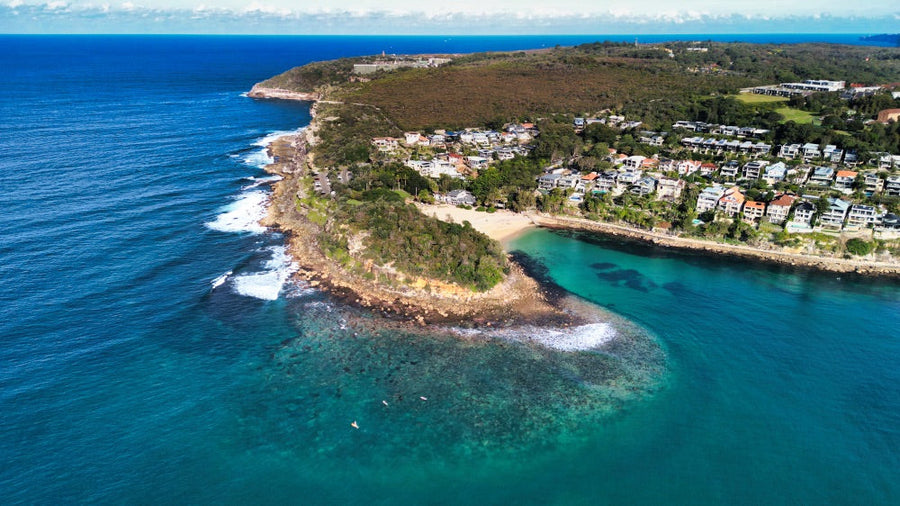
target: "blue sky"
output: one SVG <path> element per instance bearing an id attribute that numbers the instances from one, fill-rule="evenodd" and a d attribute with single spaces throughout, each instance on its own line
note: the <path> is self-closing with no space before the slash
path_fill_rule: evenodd
<path id="1" fill-rule="evenodd" d="M 895 0 L 871 0 L 864 4 L 844 1 L 707 0 L 671 1 L 660 0 L 598 1 L 552 0 L 457 0 L 428 2 L 404 0 L 331 0 L 327 3 L 290 0 L 0 0 L 0 33 L 237 33 L 260 34 L 463 34 L 706 33 L 761 33 L 806 32 L 876 33 L 900 31 L 900 4 Z"/>

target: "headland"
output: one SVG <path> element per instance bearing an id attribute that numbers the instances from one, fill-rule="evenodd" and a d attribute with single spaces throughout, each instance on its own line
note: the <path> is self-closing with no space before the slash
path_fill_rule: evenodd
<path id="1" fill-rule="evenodd" d="M 900 206 L 891 193 L 898 168 L 877 172 L 861 163 L 894 163 L 890 155 L 860 153 L 850 148 L 869 141 L 869 150 L 894 149 L 899 137 L 894 127 L 882 131 L 809 112 L 847 109 L 840 99 L 864 108 L 869 96 L 890 97 L 883 86 L 858 86 L 826 100 L 805 91 L 792 98 L 766 96 L 817 85 L 838 94 L 854 75 L 888 81 L 898 74 L 892 62 L 861 68 L 859 48 L 809 45 L 774 47 L 714 43 L 701 47 L 681 43 L 635 48 L 625 44 L 600 43 L 536 52 L 454 55 L 433 65 L 421 57 L 400 57 L 405 65 L 385 66 L 354 58 L 307 64 L 253 86 L 248 97 L 312 101 L 312 124 L 300 135 L 278 140 L 269 149 L 277 161 L 266 170 L 285 177 L 276 184 L 266 224 L 287 232 L 292 254 L 301 266 L 299 275 L 349 301 L 421 321 L 564 318 L 548 292 L 499 246 L 530 227 L 581 230 L 690 251 L 819 270 L 894 277 L 900 275 L 900 241 L 893 227 Z M 816 62 L 821 73 L 847 81 L 808 81 L 769 86 L 770 66 L 787 66 L 787 62 Z M 756 56 L 762 63 L 744 69 L 719 67 L 722 56 Z M 795 142 L 838 137 L 842 146 Z M 691 130 L 716 136 L 690 137 Z M 795 125 L 811 117 L 809 128 Z M 826 53 L 843 64 L 827 63 Z M 703 198 L 715 193 L 711 207 Z"/>

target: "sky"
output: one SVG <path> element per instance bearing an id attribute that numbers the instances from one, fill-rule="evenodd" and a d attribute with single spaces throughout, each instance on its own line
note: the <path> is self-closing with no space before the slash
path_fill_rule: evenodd
<path id="1" fill-rule="evenodd" d="M 900 3 L 896 0 L 870 0 L 864 3 L 841 0 L 647 0 L 608 1 L 546 0 L 448 0 L 440 1 L 376 0 L 177 0 L 0 0 L 0 33 L 131 33 L 274 34 L 429 34 L 437 35 L 492 34 L 531 34 L 752 33 L 895 33 L 900 31 Z"/>

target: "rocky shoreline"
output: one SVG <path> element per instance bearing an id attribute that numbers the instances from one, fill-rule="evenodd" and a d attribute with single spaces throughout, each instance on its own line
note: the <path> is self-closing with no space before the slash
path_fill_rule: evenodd
<path id="1" fill-rule="evenodd" d="M 263 87 L 256 83 L 246 95 L 251 98 L 268 99 L 297 100 L 302 101 L 317 101 L 320 97 L 315 93 L 310 93 L 298 92 L 277 88 Z"/>
<path id="2" fill-rule="evenodd" d="M 314 136 L 314 130 L 308 129 L 303 133 L 279 138 L 267 148 L 276 162 L 266 167 L 266 171 L 284 178 L 274 184 L 267 215 L 262 224 L 285 233 L 289 252 L 299 267 L 296 276 L 312 286 L 326 291 L 344 302 L 379 311 L 384 315 L 417 322 L 422 325 L 435 322 L 479 326 L 504 326 L 524 324 L 576 325 L 578 318 L 558 308 L 554 301 L 562 293 L 550 286 L 543 286 L 526 273 L 525 269 L 510 256 L 510 271 L 505 280 L 487 292 L 480 293 L 440 281 L 419 279 L 414 283 L 389 286 L 353 273 L 324 255 L 317 242 L 319 231 L 297 208 L 296 196 L 305 194 L 302 180 L 309 166 L 307 146 Z"/>

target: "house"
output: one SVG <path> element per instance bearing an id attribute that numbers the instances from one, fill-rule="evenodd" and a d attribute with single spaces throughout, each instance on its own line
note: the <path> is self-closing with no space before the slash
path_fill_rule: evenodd
<path id="1" fill-rule="evenodd" d="M 801 146 L 800 150 L 803 158 L 807 160 L 821 157 L 822 155 L 818 144 L 812 143 L 806 143 Z"/>
<path id="2" fill-rule="evenodd" d="M 470 168 L 475 169 L 481 169 L 487 167 L 490 161 L 489 159 L 484 157 L 478 156 L 466 156 L 466 163 Z"/>
<path id="3" fill-rule="evenodd" d="M 476 201 L 474 195 L 465 190 L 453 190 L 447 194 L 445 201 L 450 204 L 457 205 L 468 205 L 470 206 L 475 205 Z"/>
<path id="4" fill-rule="evenodd" d="M 744 221 L 751 222 L 759 220 L 765 215 L 766 206 L 766 202 L 747 200 L 744 204 L 743 209 Z"/>
<path id="5" fill-rule="evenodd" d="M 843 150 L 839 149 L 834 145 L 826 145 L 823 151 L 823 158 L 834 163 L 840 163 L 842 160 L 844 154 Z"/>
<path id="6" fill-rule="evenodd" d="M 399 140 L 395 138 L 389 137 L 376 137 L 372 139 L 372 144 L 374 144 L 378 151 L 383 152 L 391 152 L 395 150 L 399 147 Z"/>
<path id="7" fill-rule="evenodd" d="M 819 218 L 819 223 L 824 227 L 835 228 L 839 229 L 842 228 L 850 207 L 850 203 L 840 199 L 830 197 L 828 198 L 829 206 L 828 210 L 821 214 Z"/>
<path id="8" fill-rule="evenodd" d="M 900 176 L 888 176 L 884 182 L 884 194 L 887 196 L 900 196 Z"/>
<path id="9" fill-rule="evenodd" d="M 675 169 L 680 176 L 687 176 L 699 170 L 702 164 L 698 161 L 686 160 L 678 162 L 675 166 Z"/>
<path id="10" fill-rule="evenodd" d="M 788 159 L 792 159 L 796 157 L 800 154 L 800 144 L 785 144 L 787 145 L 782 145 L 779 153 L 779 157 Z"/>
<path id="11" fill-rule="evenodd" d="M 721 198 L 725 191 L 724 187 L 717 185 L 713 185 L 702 190 L 699 194 L 697 199 L 696 210 L 697 214 L 716 209 L 720 198 Z"/>
<path id="12" fill-rule="evenodd" d="M 769 222 L 776 224 L 781 224 L 786 221 L 795 198 L 794 196 L 787 194 L 782 194 L 768 204 L 765 214 Z"/>
<path id="13" fill-rule="evenodd" d="M 890 230 L 900 230 L 900 216 L 890 213 L 886 213 L 882 218 L 880 228 Z"/>
<path id="14" fill-rule="evenodd" d="M 649 176 L 645 176 L 640 179 L 629 188 L 630 192 L 637 195 L 644 196 L 648 195 L 652 193 L 656 190 L 657 180 Z"/>
<path id="15" fill-rule="evenodd" d="M 739 163 L 733 160 L 724 164 L 720 170 L 720 175 L 723 177 L 729 177 L 734 178 L 736 177 L 740 167 Z"/>
<path id="16" fill-rule="evenodd" d="M 885 181 L 879 177 L 876 172 L 868 172 L 863 174 L 864 193 L 868 196 L 871 196 L 876 193 L 883 191 Z"/>
<path id="17" fill-rule="evenodd" d="M 854 204 L 851 207 L 847 216 L 847 225 L 868 226 L 874 226 L 878 224 L 880 216 L 877 209 L 873 206 L 869 206 L 860 204 Z"/>
<path id="18" fill-rule="evenodd" d="M 713 163 L 706 162 L 700 165 L 699 171 L 701 176 L 709 176 L 719 168 Z"/>
<path id="19" fill-rule="evenodd" d="M 792 222 L 802 224 L 809 226 L 816 211 L 816 207 L 812 203 L 805 201 L 798 203 L 794 210 L 794 216 Z"/>
<path id="20" fill-rule="evenodd" d="M 550 190 L 557 187 L 559 179 L 563 177 L 562 174 L 544 174 L 538 178 L 538 185 L 539 189 L 546 190 Z"/>
<path id="21" fill-rule="evenodd" d="M 856 180 L 858 173 L 854 171 L 844 170 L 838 170 L 836 176 L 834 186 L 837 189 L 850 193 Z"/>
<path id="22" fill-rule="evenodd" d="M 629 185 L 636 183 L 642 176 L 642 171 L 639 169 L 628 168 L 620 172 L 617 179 L 620 184 Z"/>
<path id="23" fill-rule="evenodd" d="M 474 132 L 472 136 L 472 142 L 475 144 L 484 146 L 485 145 L 490 145 L 490 138 L 486 132 Z"/>
<path id="24" fill-rule="evenodd" d="M 768 163 L 764 161 L 751 161 L 744 165 L 743 170 L 743 177 L 750 179 L 759 179 L 760 175 L 761 175 L 763 170 Z"/>
<path id="25" fill-rule="evenodd" d="M 809 183 L 814 184 L 825 186 L 830 186 L 832 182 L 834 175 L 834 169 L 827 167 L 816 167 L 813 172 L 809 179 Z"/>
<path id="26" fill-rule="evenodd" d="M 421 136 L 419 132 L 405 132 L 404 135 L 405 139 L 405 143 L 409 146 L 414 146 L 419 144 L 420 138 Z"/>
<path id="27" fill-rule="evenodd" d="M 718 204 L 718 208 L 722 210 L 730 216 L 734 216 L 741 212 L 743 206 L 746 200 L 739 187 L 735 186 L 728 189 L 719 200 Z"/>
<path id="28" fill-rule="evenodd" d="M 597 178 L 594 182 L 594 192 L 606 193 L 611 192 L 617 188 L 617 183 L 618 173 L 615 171 L 606 171 Z"/>
<path id="29" fill-rule="evenodd" d="M 642 167 L 642 163 L 647 158 L 639 155 L 633 155 L 635 156 L 630 156 L 623 159 L 622 163 L 624 167 L 629 168 L 638 169 Z"/>
<path id="30" fill-rule="evenodd" d="M 577 174 L 573 175 L 564 175 L 557 180 L 557 188 L 576 188 L 581 181 L 581 177 Z"/>
<path id="31" fill-rule="evenodd" d="M 673 202 L 679 198 L 685 186 L 685 181 L 678 178 L 661 177 L 657 181 L 657 185 L 656 189 L 657 193 L 657 199 L 669 201 Z"/>
<path id="32" fill-rule="evenodd" d="M 777 162 L 766 167 L 764 172 L 763 179 L 767 181 L 770 184 L 782 181 L 786 178 L 787 172 L 787 166 L 782 162 Z"/>

